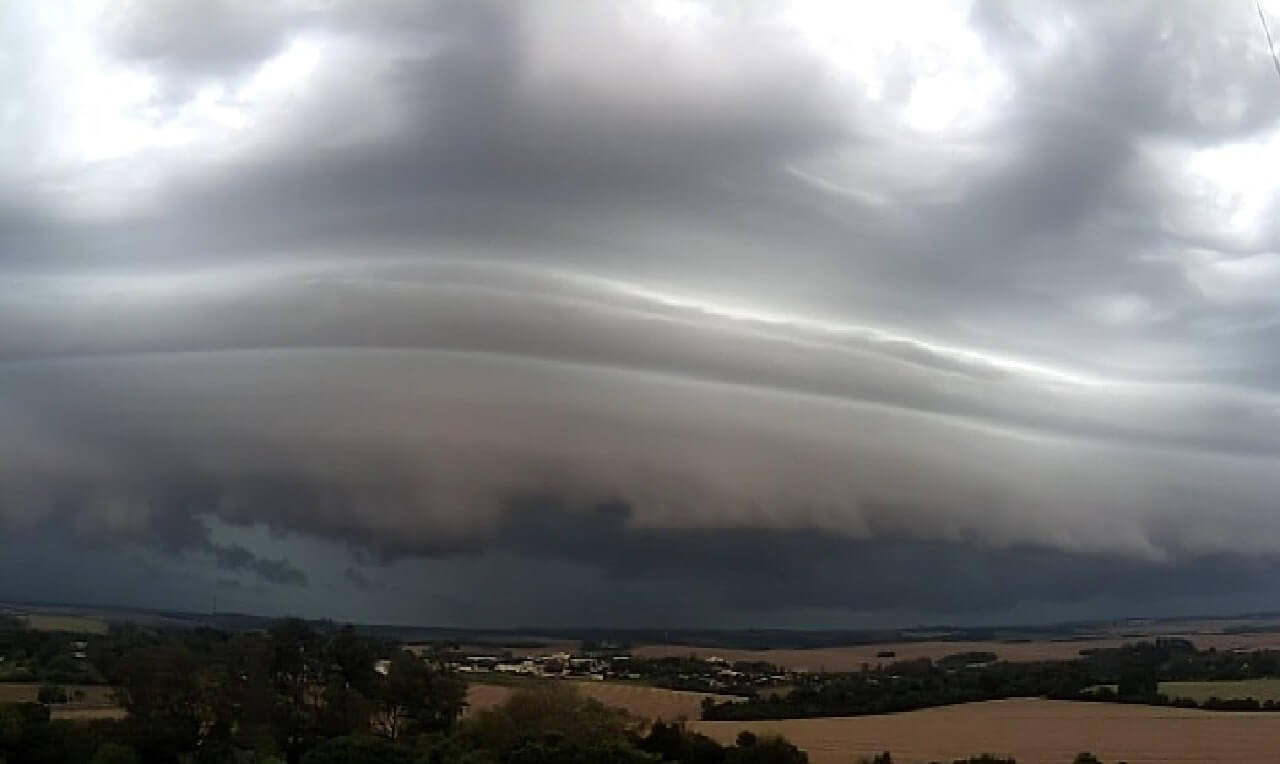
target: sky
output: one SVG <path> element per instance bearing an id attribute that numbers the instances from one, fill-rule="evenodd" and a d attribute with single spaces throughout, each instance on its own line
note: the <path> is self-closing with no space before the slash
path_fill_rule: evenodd
<path id="1" fill-rule="evenodd" d="M 455 626 L 828 627 L 1019 622 L 1280 609 L 1280 75 L 1252 0 L 973 0 L 861 3 L 809 0 L 445 1 L 51 0 L 0 4 L 0 598 L 265 613 Z M 1280 27 L 1280 2 L 1267 0 L 1262 15 Z"/>

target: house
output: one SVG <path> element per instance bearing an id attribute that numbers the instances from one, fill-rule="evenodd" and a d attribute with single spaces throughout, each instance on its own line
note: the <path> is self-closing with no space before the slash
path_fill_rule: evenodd
<path id="1" fill-rule="evenodd" d="M 378 659 L 374 665 L 374 670 L 378 673 L 384 676 L 390 675 L 389 674 L 391 662 L 389 659 Z"/>

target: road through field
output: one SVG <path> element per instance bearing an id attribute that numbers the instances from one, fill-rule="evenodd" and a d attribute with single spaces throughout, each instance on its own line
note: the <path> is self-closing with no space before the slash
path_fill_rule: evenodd
<path id="1" fill-rule="evenodd" d="M 888 749 L 898 764 L 951 760 L 983 752 L 1014 756 L 1020 764 L 1069 764 L 1078 752 L 1088 750 L 1107 762 L 1127 761 L 1131 764 L 1180 764 L 1220 762 L 1235 764 L 1274 764 L 1280 760 L 1280 714 L 1215 712 L 1129 705 L 1021 699 L 978 703 L 881 716 L 751 722 L 694 722 L 695 729 L 728 744 L 744 727 L 759 733 L 781 733 L 809 753 L 812 764 L 850 764 L 860 758 Z"/>

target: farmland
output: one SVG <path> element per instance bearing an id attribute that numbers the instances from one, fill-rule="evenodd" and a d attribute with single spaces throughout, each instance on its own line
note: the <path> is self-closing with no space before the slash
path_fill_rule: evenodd
<path id="1" fill-rule="evenodd" d="M 61 632 L 84 634 L 105 635 L 108 631 L 108 624 L 101 619 L 72 615 L 40 613 L 33 613 L 22 617 L 29 628 L 40 631 Z"/>
<path id="2" fill-rule="evenodd" d="M 917 641 L 806 649 L 741 650 L 681 645 L 651 644 L 638 646 L 631 651 L 634 655 L 646 657 L 686 656 L 694 654 L 700 657 L 717 656 L 730 661 L 763 661 L 791 670 L 839 672 L 858 671 L 862 665 L 923 658 L 935 660 L 961 652 L 993 652 L 1003 661 L 1067 660 L 1079 657 L 1081 650 L 1118 647 L 1145 637 L 1132 635 L 1102 637 L 1094 639 L 1035 640 L 1010 642 L 1000 641 Z M 1203 650 L 1211 647 L 1221 650 L 1244 649 L 1280 649 L 1280 632 L 1235 634 L 1219 633 L 1188 633 L 1162 636 L 1183 636 Z M 892 652 L 894 657 L 879 657 L 882 652 Z"/>
<path id="3" fill-rule="evenodd" d="M 692 726 L 722 742 L 730 741 L 745 727 L 757 732 L 781 733 L 809 753 L 812 764 L 846 764 L 858 757 L 889 749 L 898 763 L 946 760 L 982 751 L 1015 756 L 1020 764 L 1068 764 L 1078 751 L 1089 750 L 1107 762 L 1126 761 L 1132 764 L 1167 764 L 1171 762 L 1231 762 L 1235 764 L 1262 764 L 1276 761 L 1276 742 L 1280 737 L 1280 717 L 1269 714 L 1247 714 L 1170 708 L 1022 699 L 977 703 L 880 716 L 751 722 L 695 722 Z"/>
<path id="4" fill-rule="evenodd" d="M 83 700 L 69 705 L 92 705 L 96 706 L 109 705 L 114 705 L 114 701 L 111 695 L 113 688 L 102 685 L 62 685 L 69 695 L 79 692 L 83 693 Z M 11 702 L 36 702 L 40 685 L 35 683 L 7 683 L 0 683 L 0 703 Z"/>
<path id="5" fill-rule="evenodd" d="M 65 704 L 58 704 L 51 707 L 52 718 L 72 720 L 115 719 L 123 718 L 125 711 L 115 703 L 111 687 L 100 685 L 67 685 L 63 687 L 74 700 Z M 37 702 L 40 685 L 35 683 L 0 683 L 0 703 Z M 76 693 L 82 693 L 77 699 Z"/>
<path id="6" fill-rule="evenodd" d="M 1128 640 L 1116 639 L 1027 642 L 961 641 L 925 641 L 804 649 L 739 650 L 673 645 L 643 645 L 632 650 L 633 654 L 646 657 L 687 656 L 694 653 L 700 657 L 717 656 L 732 662 L 745 661 L 763 661 L 791 670 L 839 672 L 858 671 L 864 663 L 873 666 L 879 663 L 924 658 L 935 660 L 957 653 L 985 651 L 994 652 L 1001 659 L 1014 661 L 1059 660 L 1078 657 L 1080 650 L 1095 647 L 1116 647 Z M 892 652 L 894 657 L 879 657 L 882 652 Z"/>
<path id="7" fill-rule="evenodd" d="M 1280 679 L 1264 678 L 1233 681 L 1173 682 L 1160 682 L 1159 691 L 1171 698 L 1187 697 L 1202 703 L 1213 696 L 1225 700 L 1251 697 L 1259 701 L 1273 700 L 1280 701 Z"/>
<path id="8" fill-rule="evenodd" d="M 718 700 L 727 700 L 728 696 L 718 696 L 702 693 L 671 690 L 636 684 L 608 682 L 572 682 L 582 693 L 607 705 L 622 708 L 635 716 L 650 719 L 699 719 L 703 697 L 712 697 Z M 467 699 L 469 706 L 468 711 L 472 712 L 500 704 L 514 692 L 514 687 L 473 682 L 468 688 Z"/>
<path id="9" fill-rule="evenodd" d="M 124 719 L 127 715 L 125 709 L 117 706 L 102 706 L 94 707 L 60 706 L 51 708 L 51 718 L 55 720 L 76 721 L 117 720 Z"/>

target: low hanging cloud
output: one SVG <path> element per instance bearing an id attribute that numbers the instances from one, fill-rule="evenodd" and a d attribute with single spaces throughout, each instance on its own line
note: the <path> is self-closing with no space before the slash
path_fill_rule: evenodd
<path id="1" fill-rule="evenodd" d="M 1273 295 L 1280 185 L 1258 169 L 1280 159 L 1280 100 L 1255 11 L 1201 3 L 927 2 L 900 10 L 803 1 L 729 8 L 717 3 L 316 3 L 291 1 L 201 7 L 198 40 L 171 22 L 185 4 L 136 2 L 108 11 L 31 5 L 0 10 L 0 42 L 19 62 L 0 83 L 16 109 L 0 160 L 0 528 L 7 535 L 61 532 L 152 550 L 297 591 L 324 577 L 314 561 L 292 559 L 289 540 L 333 541 L 364 562 L 523 560 L 526 587 L 563 588 L 551 566 L 582 566 L 632 587 L 635 603 L 684 597 L 688 618 L 718 601 L 738 610 L 941 611 L 1094 601 L 1119 577 L 1133 600 L 1203 595 L 1205 580 L 1252 592 L 1280 552 L 1276 462 L 1280 443 L 1279 303 Z M 335 580 L 354 597 L 373 598 L 382 579 L 337 559 Z M 973 587 L 932 591 L 918 561 L 932 555 Z M 444 604 L 440 613 L 491 622 L 495 613 Z M 764 560 L 751 587 L 724 573 Z M 267 529 L 266 541 L 226 540 L 225 530 Z M 82 50 L 79 69 L 47 51 Z M 610 620 L 604 595 L 586 619 Z M 991 571 L 1024 569 L 1016 583 Z"/>
<path id="2" fill-rule="evenodd" d="M 1275 552 L 1268 503 L 1275 486 L 1268 457 L 1144 443 L 1161 437 L 1131 424 L 1133 442 L 1120 445 L 1070 429 L 1064 433 L 973 415 L 942 414 L 864 400 L 569 362 L 454 351 L 321 349 L 152 354 L 34 362 L 4 371 L 9 403 L 5 519 L 13 526 L 69 511 L 76 526 L 144 535 L 173 512 L 211 515 L 225 522 L 343 539 L 384 556 L 455 554 L 481 548 L 525 498 L 549 494 L 586 508 L 609 498 L 634 506 L 634 527 L 817 529 L 853 538 L 887 537 L 1009 545 L 1020 542 L 1157 559 L 1188 552 Z M 992 394 L 1037 394 L 979 377 L 978 386 Z M 1221 507 L 1209 517 L 1203 504 Z"/>
<path id="3" fill-rule="evenodd" d="M 216 567 L 221 570 L 248 571 L 269 583 L 302 586 L 308 585 L 306 574 L 286 560 L 278 559 L 260 559 L 245 547 L 236 545 L 220 545 L 213 548 Z"/>

